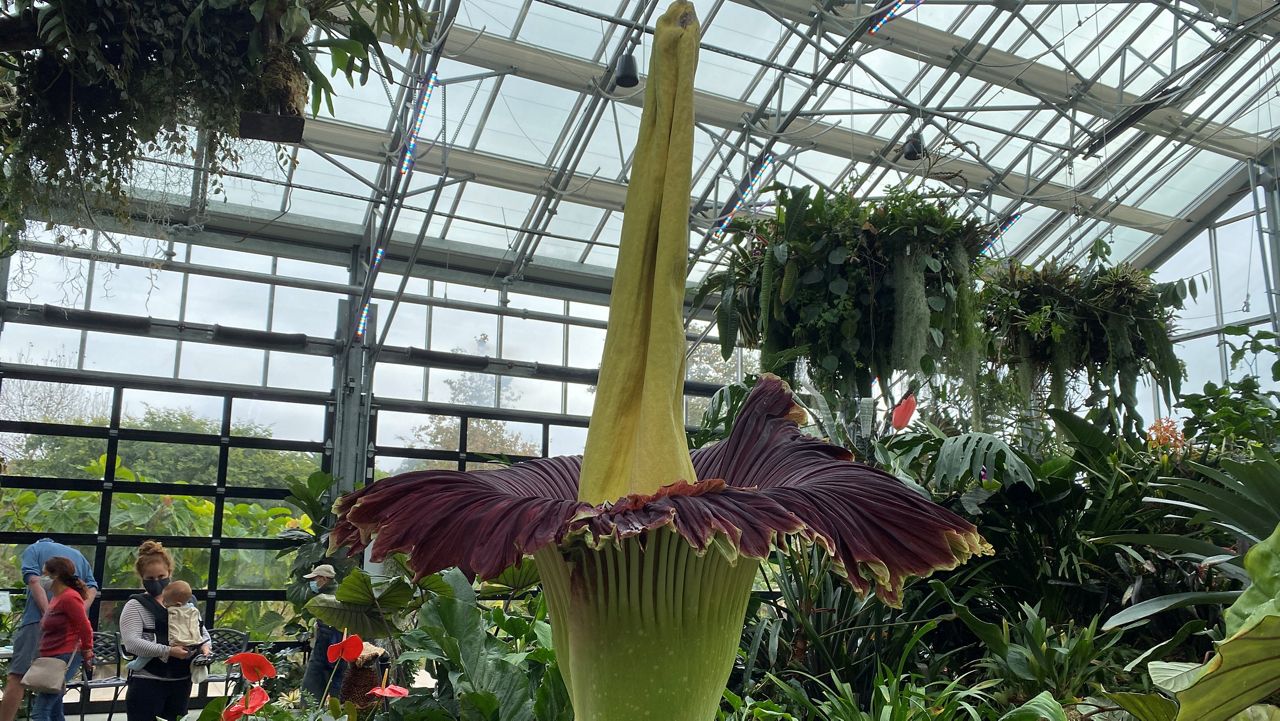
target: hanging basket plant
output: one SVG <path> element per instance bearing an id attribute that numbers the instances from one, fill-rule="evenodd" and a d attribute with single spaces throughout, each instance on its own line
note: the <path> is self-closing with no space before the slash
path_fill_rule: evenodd
<path id="1" fill-rule="evenodd" d="M 1016 373 L 1025 401 L 1043 396 L 1048 407 L 1067 408 L 1070 389 L 1077 383 L 1085 384 L 1085 407 L 1107 409 L 1113 429 L 1136 434 L 1143 430 L 1136 391 L 1139 378 L 1147 374 L 1169 404 L 1179 390 L 1183 370 L 1169 336 L 1175 312 L 1182 308 L 1185 297 L 1196 292 L 1195 282 L 1156 283 L 1149 272 L 1124 263 L 1109 266 L 1095 261 L 1085 268 L 1052 260 L 1038 267 L 1026 266 L 1013 259 L 990 265 L 983 274 L 982 303 L 991 340 L 989 359 L 995 367 L 1006 367 Z"/>
<path id="2" fill-rule="evenodd" d="M 139 161 L 149 155 L 181 159 L 193 157 L 190 127 L 207 133 L 203 159 L 214 173 L 235 161 L 234 147 L 219 138 L 239 134 L 247 117 L 273 133 L 267 139 L 297 141 L 308 99 L 314 114 L 324 105 L 332 112 L 331 74 L 342 73 L 350 82 L 366 81 L 376 59 L 387 67 L 378 39 L 386 38 L 402 49 L 422 49 L 431 31 L 431 17 L 413 0 L 174 0 L 170 2 L 102 0 L 92 3 L 56 0 L 37 5 L 29 0 L 0 0 L 0 106 L 8 109 L 0 115 L 0 255 L 12 253 L 29 217 L 49 217 L 54 208 L 127 212 L 127 196 Z M 318 55 L 328 54 L 333 70 L 327 74 L 315 62 Z M 292 132 L 284 137 L 272 119 L 283 119 Z"/>
<path id="3" fill-rule="evenodd" d="M 734 246 L 727 269 L 708 276 L 699 290 L 701 298 L 718 292 L 717 322 L 723 352 L 729 353 L 736 343 L 761 348 L 763 369 L 788 374 L 787 364 L 803 356 L 817 388 L 849 398 L 870 398 L 874 378 L 886 383 L 897 372 L 926 377 L 947 368 L 970 375 L 976 374 L 982 339 L 974 287 L 973 263 L 991 236 L 992 228 L 973 217 L 960 216 L 944 202 L 905 188 L 892 188 L 885 199 L 869 204 L 842 193 L 812 192 L 809 188 L 781 188 L 775 218 L 734 224 Z"/>

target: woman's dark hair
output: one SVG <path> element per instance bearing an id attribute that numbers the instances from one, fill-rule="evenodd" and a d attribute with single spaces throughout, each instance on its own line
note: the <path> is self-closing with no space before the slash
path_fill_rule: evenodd
<path id="1" fill-rule="evenodd" d="M 64 585 L 75 590 L 84 599 L 88 599 L 88 588 L 86 583 L 78 577 L 73 561 L 65 557 L 57 556 L 48 559 L 44 565 L 44 571 Z"/>

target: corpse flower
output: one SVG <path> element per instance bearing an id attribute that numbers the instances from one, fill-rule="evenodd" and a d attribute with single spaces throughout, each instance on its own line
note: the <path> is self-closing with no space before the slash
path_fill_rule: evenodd
<path id="1" fill-rule="evenodd" d="M 970 523 L 937 506 L 885 473 L 853 462 L 847 451 L 801 433 L 797 424 L 805 416 L 779 378 L 765 375 L 749 395 L 727 440 L 689 454 L 682 411 L 685 345 L 683 323 L 693 131 L 693 80 L 699 33 L 691 2 L 677 0 L 657 23 L 597 393 L 584 456 L 535 460 L 499 470 L 477 472 L 421 471 L 380 480 L 340 499 L 331 543 L 359 554 L 369 545 L 374 560 L 403 551 L 418 578 L 452 566 L 482 577 L 494 577 L 526 555 L 534 558 L 549 605 L 555 650 L 578 721 L 710 721 L 714 716 L 734 658 L 753 579 L 774 543 L 787 535 L 821 545 L 854 587 L 896 604 L 906 578 L 954 567 L 974 554 L 991 551 Z"/>

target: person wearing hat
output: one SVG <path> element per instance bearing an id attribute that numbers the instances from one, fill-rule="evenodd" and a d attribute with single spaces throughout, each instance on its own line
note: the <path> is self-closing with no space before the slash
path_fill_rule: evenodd
<path id="1" fill-rule="evenodd" d="M 322 701 L 327 689 L 331 691 L 340 688 L 347 663 L 340 659 L 335 663 L 329 662 L 327 651 L 330 645 L 342 642 L 342 632 L 317 620 L 314 643 L 307 665 L 302 684 L 303 692 L 315 701 Z M 333 593 L 333 584 L 337 573 L 331 564 L 321 564 L 314 567 L 311 572 L 302 577 L 308 581 L 310 591 L 315 595 Z"/>

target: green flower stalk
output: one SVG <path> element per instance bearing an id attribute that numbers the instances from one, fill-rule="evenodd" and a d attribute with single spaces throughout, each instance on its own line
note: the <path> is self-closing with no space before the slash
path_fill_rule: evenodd
<path id="1" fill-rule="evenodd" d="M 710 721 L 714 716 L 735 655 L 753 578 L 775 542 L 788 535 L 822 546 L 853 587 L 897 604 L 905 579 L 955 567 L 973 555 L 991 551 L 970 523 L 932 503 L 890 475 L 853 461 L 850 452 L 801 433 L 797 425 L 805 416 L 784 382 L 764 375 L 747 399 L 728 439 L 690 454 L 685 444 L 682 399 L 685 348 L 682 322 L 692 161 L 693 83 L 699 33 L 691 2 L 677 0 L 658 21 L 626 212 L 600 379 L 584 457 L 555 457 L 483 472 L 421 471 L 383 479 L 340 499 L 331 544 L 358 552 L 370 545 L 374 560 L 402 551 L 419 577 L 454 565 L 473 575 L 492 578 L 527 555 L 534 558 L 547 596 L 557 654 L 578 721 Z"/>

